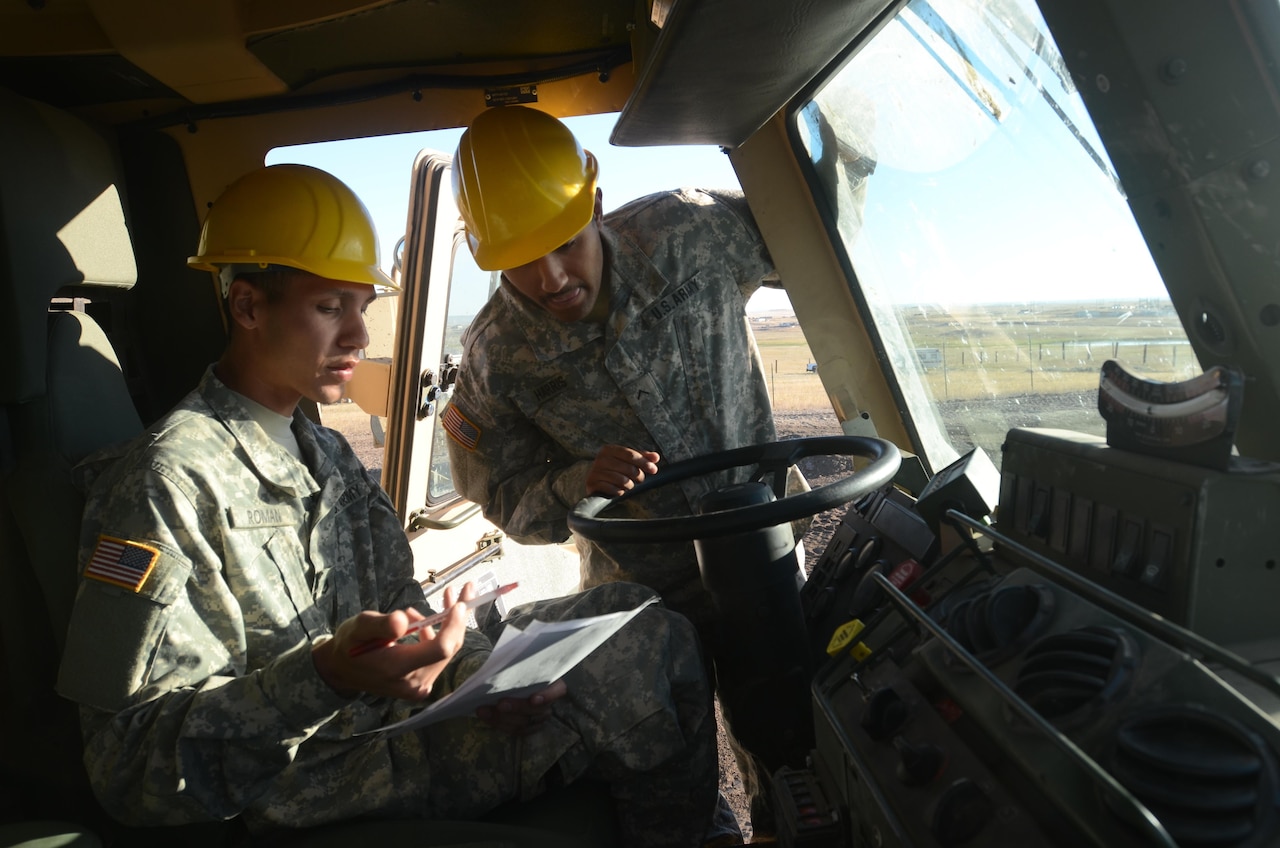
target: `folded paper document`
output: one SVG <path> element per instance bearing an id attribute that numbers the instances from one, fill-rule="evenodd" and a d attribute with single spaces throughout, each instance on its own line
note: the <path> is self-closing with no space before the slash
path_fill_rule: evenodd
<path id="1" fill-rule="evenodd" d="M 509 625 L 504 629 L 488 659 L 477 671 L 455 690 L 406 719 L 382 728 L 377 733 L 396 734 L 441 720 L 472 715 L 478 707 L 493 703 L 503 698 L 524 698 L 542 690 L 563 676 L 646 607 L 655 601 L 656 597 L 634 609 L 592 617 L 555 622 L 534 621 L 522 630 Z"/>

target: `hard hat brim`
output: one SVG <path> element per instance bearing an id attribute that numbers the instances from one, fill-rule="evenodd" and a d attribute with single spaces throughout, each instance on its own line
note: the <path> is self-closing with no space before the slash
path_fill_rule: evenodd
<path id="1" fill-rule="evenodd" d="M 258 264 L 264 267 L 271 265 L 288 267 L 314 274 L 322 278 L 357 284 L 365 284 L 399 292 L 401 288 L 386 274 L 378 268 L 337 260 L 303 263 L 292 257 L 279 257 L 256 255 L 224 255 L 189 256 L 187 263 L 191 268 L 216 272 L 223 266 L 230 264 Z"/>

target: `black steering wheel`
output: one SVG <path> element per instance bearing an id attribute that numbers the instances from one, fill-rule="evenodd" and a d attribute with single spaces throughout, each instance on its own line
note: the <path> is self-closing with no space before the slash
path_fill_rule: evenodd
<path id="1" fill-rule="evenodd" d="M 900 467 L 900 453 L 894 444 L 881 439 L 856 436 L 828 436 L 774 442 L 723 451 L 673 463 L 619 497 L 590 496 L 579 502 L 567 517 L 570 529 L 596 542 L 670 542 L 700 540 L 739 533 L 756 528 L 773 526 L 838 507 L 889 482 Z M 701 475 L 751 465 L 759 466 L 753 482 L 758 482 L 771 473 L 775 500 L 694 515 L 640 519 L 598 517 L 608 507 L 651 490 Z M 785 493 L 787 470 L 801 459 L 813 456 L 856 456 L 872 460 L 868 466 L 827 485 L 789 496 Z"/>

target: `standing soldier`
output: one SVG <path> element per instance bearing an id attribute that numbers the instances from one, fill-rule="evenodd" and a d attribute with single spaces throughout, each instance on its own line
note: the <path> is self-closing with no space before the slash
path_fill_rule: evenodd
<path id="1" fill-rule="evenodd" d="M 483 506 L 487 517 L 518 541 L 556 543 L 570 538 L 567 513 L 587 495 L 617 496 L 660 470 L 660 464 L 777 439 L 760 357 L 745 317 L 745 304 L 757 288 L 775 275 L 772 261 L 741 192 L 680 190 L 650 195 L 603 216 L 597 161 L 559 120 L 526 106 L 489 109 L 475 120 L 459 143 L 453 166 L 453 187 L 478 267 L 502 272 L 502 284 L 471 323 L 463 339 L 463 357 L 452 401 L 443 413 L 455 483 L 462 494 Z M 602 544 L 578 537 L 583 587 L 630 580 L 649 586 L 694 622 L 712 656 L 716 654 L 712 600 L 703 587 L 692 543 Z M 750 471 L 740 468 L 662 488 L 618 506 L 617 518 L 691 514 L 700 496 L 727 483 L 744 481 Z M 768 829 L 767 795 L 751 762 L 739 752 L 738 760 L 752 801 L 755 830 Z"/>

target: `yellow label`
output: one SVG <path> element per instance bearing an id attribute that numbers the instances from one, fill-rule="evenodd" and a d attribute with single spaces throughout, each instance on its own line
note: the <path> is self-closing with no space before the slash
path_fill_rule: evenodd
<path id="1" fill-rule="evenodd" d="M 854 638 L 858 636 L 864 628 L 863 622 L 858 619 L 853 619 L 837 628 L 834 633 L 826 649 L 829 656 L 835 657 L 851 644 Z"/>

